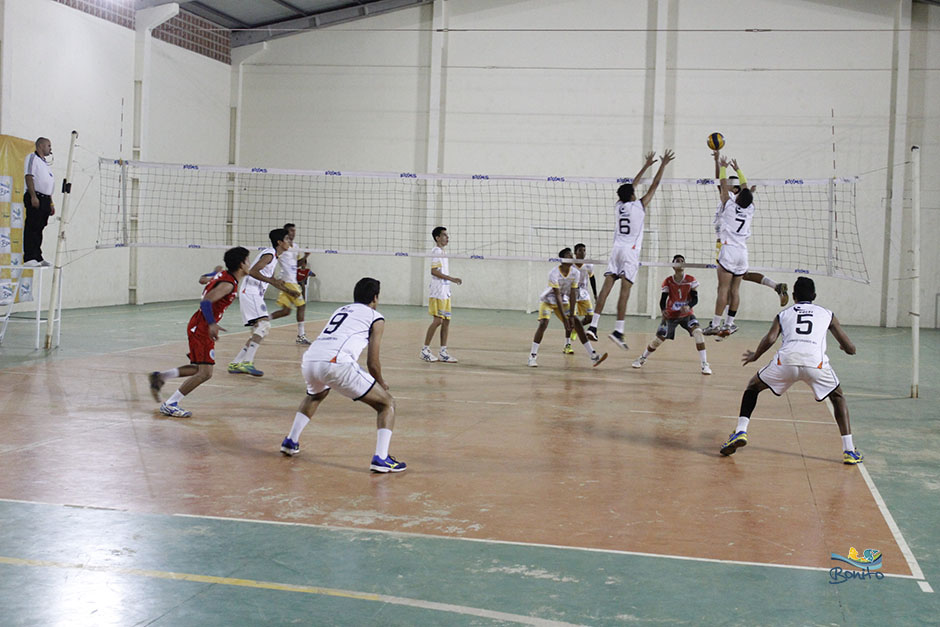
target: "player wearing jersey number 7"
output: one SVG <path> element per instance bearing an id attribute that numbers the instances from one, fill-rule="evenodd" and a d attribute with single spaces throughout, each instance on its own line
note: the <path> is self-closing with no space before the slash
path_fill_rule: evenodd
<path id="1" fill-rule="evenodd" d="M 781 346 L 772 361 L 752 377 L 743 395 L 737 426 L 719 451 L 723 455 L 730 455 L 748 443 L 747 427 L 760 392 L 769 388 L 776 396 L 781 396 L 797 381 L 802 381 L 811 387 L 816 400 L 820 402 L 830 399 L 842 438 L 843 464 L 858 464 L 864 457 L 856 450 L 850 428 L 848 408 L 837 376 L 830 366 L 826 350 L 826 336 L 831 332 L 844 352 L 854 356 L 856 349 L 832 312 L 812 302 L 816 299 L 814 282 L 807 277 L 799 277 L 793 287 L 794 305 L 780 312 L 775 318 L 770 330 L 761 340 L 756 350 L 744 352 L 742 361 L 744 365 L 755 361 L 775 344 L 778 337 L 782 337 Z"/>

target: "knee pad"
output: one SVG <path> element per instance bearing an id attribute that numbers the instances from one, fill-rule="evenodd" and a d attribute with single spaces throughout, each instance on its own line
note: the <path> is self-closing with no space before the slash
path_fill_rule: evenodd
<path id="1" fill-rule="evenodd" d="M 263 339 L 270 331 L 271 325 L 270 321 L 266 319 L 257 322 L 254 328 L 254 334 Z"/>
<path id="2" fill-rule="evenodd" d="M 692 335 L 697 345 L 698 344 L 704 344 L 704 335 L 702 330 L 699 326 L 693 330 Z"/>
<path id="3" fill-rule="evenodd" d="M 654 350 L 658 348 L 664 341 L 663 339 L 658 336 L 656 336 L 652 341 L 649 346 L 650 348 Z"/>

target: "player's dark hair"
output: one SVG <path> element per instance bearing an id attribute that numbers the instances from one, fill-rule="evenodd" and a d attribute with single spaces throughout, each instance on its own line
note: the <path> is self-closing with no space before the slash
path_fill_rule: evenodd
<path id="1" fill-rule="evenodd" d="M 815 300 L 816 296 L 814 281 L 810 277 L 801 276 L 795 281 L 792 294 L 795 302 L 811 302 Z"/>
<path id="2" fill-rule="evenodd" d="M 269 238 L 273 247 L 276 247 L 279 241 L 285 240 L 289 234 L 287 230 L 288 229 L 280 228 L 279 229 L 275 229 L 269 232 Z"/>
<path id="3" fill-rule="evenodd" d="M 569 258 L 573 257 L 573 254 L 571 248 L 567 247 L 558 252 L 558 256 L 561 258 Z"/>
<path id="4" fill-rule="evenodd" d="M 672 259 L 672 263 L 677 263 L 677 260 L 681 259 L 683 262 L 686 261 L 684 255 L 680 254 L 676 254 Z"/>
<path id="5" fill-rule="evenodd" d="M 753 195 L 751 191 L 747 187 L 742 187 L 735 200 L 737 205 L 742 208 L 746 208 L 752 204 L 753 200 Z"/>
<path id="6" fill-rule="evenodd" d="M 292 223 L 285 223 L 282 228 L 286 230 L 288 230 L 291 228 L 296 228 L 296 225 Z"/>
<path id="7" fill-rule="evenodd" d="M 618 197 L 621 202 L 629 202 L 632 196 L 634 196 L 634 187 L 632 183 L 626 183 L 617 188 L 617 193 Z"/>
<path id="8" fill-rule="evenodd" d="M 224 255 L 224 262 L 228 272 L 234 274 L 248 257 L 250 253 L 249 250 L 243 247 L 235 247 L 226 251 Z"/>
<path id="9" fill-rule="evenodd" d="M 586 249 L 586 245 L 583 243 L 577 243 L 574 247 L 574 249 L 576 252 L 579 248 L 587 250 Z"/>
<path id="10" fill-rule="evenodd" d="M 369 277 L 364 277 L 357 282 L 354 289 L 354 302 L 369 305 L 380 292 L 380 282 L 376 279 Z"/>
<path id="11" fill-rule="evenodd" d="M 436 242 L 436 240 L 442 232 L 446 231 L 446 227 L 440 226 L 436 226 L 432 231 L 432 237 Z"/>

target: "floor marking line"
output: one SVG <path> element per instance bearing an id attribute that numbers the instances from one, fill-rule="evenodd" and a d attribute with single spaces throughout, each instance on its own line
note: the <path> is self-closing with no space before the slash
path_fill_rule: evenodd
<path id="1" fill-rule="evenodd" d="M 410 598 L 324 587 L 261 581 L 256 580 L 167 571 L 151 570 L 28 559 L 0 556 L 0 564 L 52 568 L 69 569 L 161 579 L 299 593 L 324 596 L 328 596 L 414 607 L 422 609 L 461 614 L 511 622 L 521 624 L 544 626 L 574 627 L 574 624 L 490 610 Z"/>

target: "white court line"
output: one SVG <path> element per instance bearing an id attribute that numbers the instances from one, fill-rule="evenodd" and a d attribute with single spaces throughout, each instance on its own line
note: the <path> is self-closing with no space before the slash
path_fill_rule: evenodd
<path id="1" fill-rule="evenodd" d="M 278 521 L 180 513 L 173 514 L 159 514 L 182 518 L 190 518 L 202 520 L 216 520 L 232 522 L 318 529 L 347 533 L 359 533 L 417 538 L 446 541 L 474 542 L 483 544 L 546 548 L 570 551 L 667 559 L 671 560 L 733 565 L 778 568 L 783 569 L 822 572 L 829 572 L 831 568 L 808 566 L 718 559 L 611 549 L 605 549 L 513 541 L 446 536 L 412 532 L 395 531 L 350 527 L 343 527 L 325 524 Z M 0 498 L 0 502 L 5 502 L 44 505 L 85 509 L 114 511 L 131 514 L 137 514 L 128 510 L 112 508 Z M 886 578 L 917 580 L 913 575 L 884 573 Z"/>
<path id="2" fill-rule="evenodd" d="M 917 560 L 902 534 L 880 493 L 863 464 L 855 464 L 869 489 L 879 509 L 912 573 L 912 578 L 919 580 L 918 583 L 924 592 L 934 592 L 925 578 Z M 830 403 L 825 404 L 830 413 L 834 418 L 834 411 Z"/>

